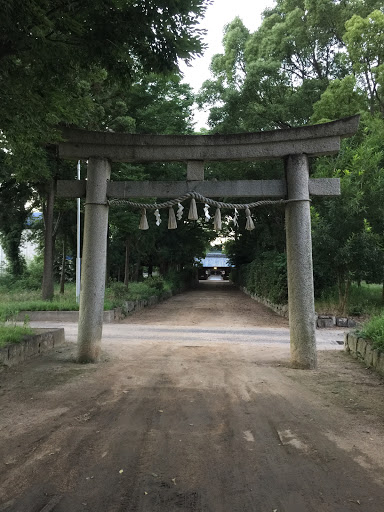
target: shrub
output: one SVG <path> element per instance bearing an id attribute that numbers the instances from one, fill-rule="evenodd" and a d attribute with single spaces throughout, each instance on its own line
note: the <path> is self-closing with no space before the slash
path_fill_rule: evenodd
<path id="1" fill-rule="evenodd" d="M 160 276 L 157 276 L 153 277 L 149 277 L 145 282 L 148 286 L 154 289 L 159 291 L 163 291 L 164 289 L 164 279 Z"/>
<path id="2" fill-rule="evenodd" d="M 107 287 L 108 295 L 112 298 L 113 298 L 117 300 L 120 299 L 124 299 L 126 298 L 128 293 L 128 289 L 126 285 L 124 283 L 120 282 L 110 282 L 108 289 Z"/>
<path id="3" fill-rule="evenodd" d="M 351 283 L 347 306 L 347 316 L 373 315 L 379 315 L 382 309 L 383 304 L 382 299 L 382 285 L 368 284 L 363 282 L 359 287 L 356 283 Z M 319 297 L 316 300 L 316 311 L 320 314 L 338 314 L 339 300 L 337 286 L 333 286 L 323 290 Z"/>
<path id="4" fill-rule="evenodd" d="M 192 266 L 188 266 L 183 269 L 179 270 L 173 270 L 169 271 L 165 277 L 165 280 L 168 284 L 170 289 L 173 291 L 179 292 L 192 287 L 197 284 L 197 271 L 196 267 Z"/>
<path id="5" fill-rule="evenodd" d="M 11 325 L 0 325 L 0 347 L 4 346 L 11 343 L 18 343 L 22 341 L 25 336 L 33 334 L 33 330 L 29 327 L 25 325 L 21 326 Z"/>
<path id="6" fill-rule="evenodd" d="M 269 251 L 261 254 L 254 260 L 250 263 L 246 265 L 242 265 L 239 269 L 232 272 L 231 276 L 234 282 L 244 287 L 251 293 L 264 297 L 277 304 L 286 304 L 288 299 L 287 282 L 286 255 L 275 251 Z"/>
<path id="7" fill-rule="evenodd" d="M 362 327 L 359 332 L 363 337 L 368 339 L 372 341 L 373 346 L 383 352 L 384 352 L 384 315 L 383 315 L 373 317 L 365 323 Z"/>

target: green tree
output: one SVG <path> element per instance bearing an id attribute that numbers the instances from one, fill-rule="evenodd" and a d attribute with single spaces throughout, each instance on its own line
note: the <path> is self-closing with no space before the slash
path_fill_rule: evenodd
<path id="1" fill-rule="evenodd" d="M 352 63 L 353 69 L 362 85 L 368 93 L 371 114 L 378 111 L 384 114 L 384 96 L 382 89 L 384 82 L 384 13 L 378 10 L 374 10 L 366 18 L 356 15 L 346 22 L 346 32 L 344 36 L 350 58 Z"/>
<path id="2" fill-rule="evenodd" d="M 53 179 L 61 177 L 51 159 L 47 145 L 58 140 L 59 135 L 54 127 L 60 123 L 73 124 L 86 128 L 96 124 L 101 129 L 111 126 L 124 131 L 134 131 L 134 120 L 123 103 L 117 101 L 122 88 L 126 93 L 135 81 L 149 73 L 167 73 L 177 70 L 178 58 L 189 59 L 202 51 L 201 34 L 198 22 L 210 0 L 178 0 L 170 3 L 165 0 L 140 2 L 109 0 L 63 2 L 59 0 L 16 0 L 4 2 L 0 26 L 0 138 L 15 176 L 20 181 L 35 183 L 42 189 L 45 181 L 47 204 L 52 204 Z M 53 291 L 51 263 L 52 258 L 52 206 L 47 211 L 46 255 L 47 259 L 43 283 L 43 298 L 51 298 Z M 103 104 L 102 97 L 109 99 L 109 105 Z M 118 97 L 113 101 L 112 92 Z"/>
<path id="3" fill-rule="evenodd" d="M 212 78 L 204 84 L 199 96 L 200 107 L 211 107 L 209 120 L 211 131 L 226 132 L 256 131 L 302 125 L 312 122 L 324 122 L 359 113 L 383 111 L 381 94 L 383 54 L 382 32 L 383 16 L 380 3 L 372 0 L 277 0 L 274 8 L 265 11 L 263 22 L 258 30 L 250 35 L 238 18 L 226 26 L 223 39 L 224 52 L 211 61 Z M 311 164 L 311 172 L 318 177 L 341 177 L 342 198 L 316 200 L 312 209 L 316 292 L 333 282 L 339 282 L 340 309 L 345 311 L 351 280 L 382 280 L 381 273 L 383 238 L 382 211 L 383 177 L 382 142 L 383 130 L 382 117 L 364 115 L 358 136 L 343 142 L 341 153 L 335 158 L 322 158 Z M 252 261 L 259 262 L 253 267 L 248 267 L 251 272 L 270 261 L 268 254 L 281 254 L 285 251 L 281 219 L 271 214 L 257 211 L 255 232 L 247 233 L 240 229 L 228 249 L 235 264 L 248 264 Z M 243 164 L 243 176 L 253 169 L 253 179 L 265 176 L 267 166 Z M 237 163 L 224 172 L 227 179 L 239 177 Z M 275 178 L 282 172 L 275 166 Z M 274 268 L 283 271 L 283 265 L 277 264 Z M 223 167 L 209 166 L 216 171 Z"/>
<path id="4" fill-rule="evenodd" d="M 178 58 L 188 59 L 202 52 L 201 32 L 197 24 L 210 0 L 178 0 L 171 3 L 165 0 L 138 2 L 114 0 L 87 0 L 68 2 L 57 0 L 15 0 L 4 4 L 0 21 L 0 101 L 2 105 L 0 116 L 0 129 L 6 142 L 13 147 L 19 144 L 24 146 L 34 140 L 45 141 L 53 140 L 52 125 L 59 122 L 82 123 L 82 113 L 88 108 L 92 108 L 93 84 L 100 83 L 100 74 L 105 73 L 104 87 L 109 87 L 111 82 L 132 83 L 138 72 L 166 72 L 177 70 Z"/>

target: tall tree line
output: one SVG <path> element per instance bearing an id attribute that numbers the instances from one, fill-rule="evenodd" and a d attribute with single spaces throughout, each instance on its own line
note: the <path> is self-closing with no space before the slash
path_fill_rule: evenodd
<path id="1" fill-rule="evenodd" d="M 73 252 L 73 225 L 74 212 L 72 204 L 67 201 L 53 201 L 56 179 L 76 178 L 76 166 L 57 159 L 54 144 L 61 138 L 57 126 L 64 124 L 87 129 L 158 133 L 188 133 L 191 129 L 191 89 L 181 83 L 177 59 L 190 59 L 202 52 L 202 33 L 197 24 L 211 0 L 146 0 L 138 3 L 128 0 L 26 0 L 3 0 L 0 22 L 0 170 L 1 176 L 0 201 L 7 206 L 0 218 L 0 235 L 13 275 L 22 274 L 24 265 L 19 251 L 21 234 L 31 209 L 36 208 L 43 212 L 43 236 L 41 243 L 45 251 L 45 262 L 42 298 L 50 299 L 53 294 L 52 267 L 55 245 Z M 130 166 L 114 166 L 113 173 L 119 179 L 138 179 L 155 174 L 154 170 Z M 111 243 L 119 230 L 117 221 L 115 226 L 111 225 Z M 10 194 L 14 197 L 14 203 L 9 202 Z"/>
<path id="2" fill-rule="evenodd" d="M 317 294 L 332 283 L 338 282 L 340 309 L 345 312 L 350 282 L 364 280 L 383 283 L 383 256 L 384 232 L 382 204 L 384 177 L 383 143 L 384 125 L 383 115 L 384 57 L 384 11 L 381 2 L 370 0 L 277 0 L 275 7 L 264 12 L 262 24 L 254 33 L 250 33 L 240 19 L 236 18 L 225 28 L 223 40 L 224 52 L 213 57 L 211 64 L 211 79 L 204 83 L 199 96 L 200 107 L 210 109 L 209 123 L 212 131 L 225 133 L 277 129 L 329 121 L 358 113 L 362 114 L 359 132 L 356 136 L 343 142 L 342 149 L 337 157 L 320 158 L 310 163 L 312 176 L 341 177 L 342 198 L 313 200 L 312 208 L 315 281 Z M 256 230 L 251 233 L 240 231 L 229 245 L 232 260 L 239 265 L 258 260 L 261 266 L 267 261 L 279 261 L 274 267 L 277 272 L 282 272 L 280 255 L 284 255 L 284 215 L 282 211 L 260 210 L 255 213 Z M 248 165 L 233 167 L 233 175 L 245 174 L 254 178 L 283 176 L 283 169 L 275 164 Z M 269 258 L 269 254 L 277 254 L 276 259 Z"/>

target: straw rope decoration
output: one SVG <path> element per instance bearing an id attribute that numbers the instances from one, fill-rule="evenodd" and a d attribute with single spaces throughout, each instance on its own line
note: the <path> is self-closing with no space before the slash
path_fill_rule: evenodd
<path id="1" fill-rule="evenodd" d="M 209 212 L 209 206 L 216 207 L 214 218 L 213 226 L 216 231 L 220 231 L 222 226 L 221 213 L 221 209 L 230 209 L 234 210 L 233 221 L 234 226 L 238 226 L 239 210 L 245 210 L 246 220 L 246 225 L 245 229 L 250 231 L 256 228 L 251 215 L 251 209 L 261 206 L 274 205 L 283 205 L 294 202 L 311 201 L 307 199 L 275 200 L 262 200 L 246 204 L 235 204 L 216 201 L 205 197 L 197 192 L 189 192 L 184 195 L 176 199 L 172 199 L 162 203 L 145 203 L 135 202 L 124 199 L 113 199 L 108 201 L 108 205 L 124 205 L 141 210 L 141 217 L 139 229 L 144 230 L 150 229 L 149 227 L 146 215 L 148 210 L 154 210 L 157 226 L 161 224 L 160 209 L 168 209 L 169 213 L 168 220 L 168 229 L 177 229 L 177 221 L 182 219 L 184 208 L 181 203 L 190 199 L 191 201 L 188 216 L 188 220 L 198 220 L 198 215 L 196 201 L 204 203 L 204 212 L 205 220 L 208 221 L 212 218 Z M 179 206 L 175 216 L 174 206 Z"/>

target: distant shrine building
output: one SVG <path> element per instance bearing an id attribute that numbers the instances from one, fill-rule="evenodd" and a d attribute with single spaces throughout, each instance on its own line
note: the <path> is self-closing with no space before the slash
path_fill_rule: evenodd
<path id="1" fill-rule="evenodd" d="M 198 276 L 199 280 L 205 280 L 214 275 L 222 276 L 223 279 L 229 279 L 229 275 L 232 268 L 233 267 L 229 261 L 228 257 L 224 254 L 220 253 L 211 252 L 207 253 L 205 258 L 201 260 L 201 266 L 198 270 Z"/>

